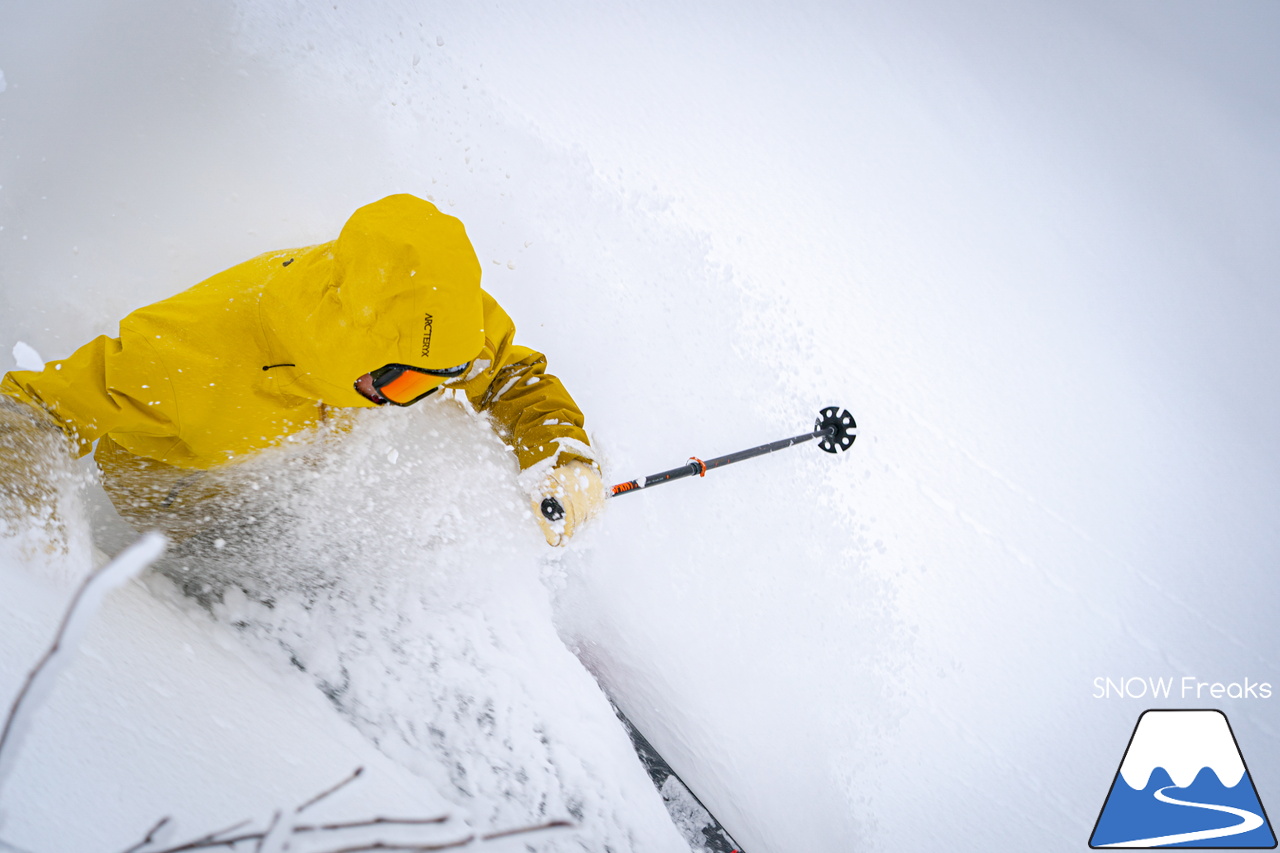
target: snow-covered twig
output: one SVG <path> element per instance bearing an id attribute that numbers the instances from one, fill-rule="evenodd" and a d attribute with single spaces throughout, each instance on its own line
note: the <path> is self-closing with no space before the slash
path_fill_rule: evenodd
<path id="1" fill-rule="evenodd" d="M 167 825 L 171 818 L 167 816 L 162 818 L 151 828 L 143 839 L 137 844 L 122 853 L 135 853 L 153 842 L 157 833 L 165 826 Z"/>
<path id="2" fill-rule="evenodd" d="M 191 851 L 225 848 L 235 850 L 240 844 L 253 845 L 254 853 L 264 853 L 284 848 L 290 837 L 345 833 L 356 830 L 410 829 L 416 827 L 438 826 L 449 822 L 451 815 L 423 818 L 394 818 L 379 816 L 363 820 L 314 824 L 297 824 L 291 821 L 304 811 L 352 782 L 361 775 L 364 767 L 359 767 L 345 779 L 295 808 L 287 817 L 279 810 L 275 811 L 267 829 L 238 832 L 251 822 L 246 820 L 227 828 L 160 850 L 146 850 L 159 829 L 169 821 L 168 817 L 155 825 L 144 840 L 122 853 L 187 853 Z M 412 841 L 390 842 L 382 840 L 347 841 L 345 846 L 329 850 L 324 853 L 420 853 L 464 847 L 478 841 L 488 841 L 552 829 L 570 828 L 574 825 L 558 819 L 543 824 L 483 834 L 469 833 L 465 837 L 439 841 Z"/>
<path id="3" fill-rule="evenodd" d="M 403 819 L 378 817 L 362 821 L 316 825 L 297 825 L 294 831 L 299 833 L 310 832 L 324 832 L 358 828 L 370 828 L 381 825 L 408 826 L 421 826 L 446 823 L 449 819 L 449 815 L 445 815 L 440 817 L 413 819 Z"/>
<path id="4" fill-rule="evenodd" d="M 477 836 L 473 833 L 462 838 L 436 844 L 419 845 L 389 844 L 378 842 L 357 846 L 346 847 L 325 851 L 323 853 L 376 853 L 376 851 L 394 851 L 394 853 L 427 853 L 435 851 L 460 848 L 471 844 L 477 840 L 487 841 L 529 834 L 541 831 L 564 828 L 573 828 L 573 823 L 561 820 L 554 820 L 542 824 L 495 832 Z"/>
<path id="5" fill-rule="evenodd" d="M 14 699 L 0 735 L 0 785 L 11 763 L 6 750 L 19 740 L 18 734 L 37 705 L 39 697 L 50 690 L 58 667 L 65 656 L 59 653 L 74 646 L 87 629 L 88 624 L 109 592 L 131 579 L 160 556 L 167 542 L 160 533 L 146 533 L 109 564 L 89 575 L 76 592 L 63 617 L 52 644 L 34 668 L 29 672 L 23 685 Z"/>
<path id="6" fill-rule="evenodd" d="M 287 838 L 293 833 L 293 827 L 291 817 L 285 818 L 281 810 L 275 810 L 271 822 L 255 847 L 255 853 L 277 853 L 284 850 Z"/>
<path id="7" fill-rule="evenodd" d="M 372 841 L 328 850 L 323 853 L 374 853 L 378 851 L 395 851 L 399 853 L 422 853 L 466 847 L 477 840 L 489 841 L 553 829 L 572 828 L 574 824 L 561 820 L 555 820 L 546 823 L 480 835 L 472 833 L 460 838 L 434 843 Z M 213 849 L 223 847 L 234 849 L 237 845 L 255 842 L 257 851 L 263 849 L 280 816 L 278 811 L 267 830 L 250 832 L 223 838 L 226 831 L 210 834 L 196 840 L 149 853 L 185 853 L 189 851 Z M 363 822 L 316 827 L 293 826 L 290 836 L 311 832 L 327 832 L 350 828 L 380 825 L 387 827 L 445 823 L 448 817 L 420 820 L 402 820 L 379 818 Z M 140 844 L 130 850 L 141 850 Z"/>
<path id="8" fill-rule="evenodd" d="M 499 831 L 482 835 L 481 839 L 487 841 L 546 830 L 564 828 L 574 828 L 574 823 L 557 819 L 537 825 L 508 830 Z"/>
<path id="9" fill-rule="evenodd" d="M 181 853 L 188 850 L 205 849 L 212 847 L 234 845 L 247 840 L 256 840 L 260 834 L 254 834 L 231 839 L 220 839 L 221 836 L 227 835 L 240 829 L 252 822 L 246 819 L 224 829 L 209 833 L 197 839 L 160 851 L 154 851 L 154 853 Z M 145 841 L 129 849 L 126 853 L 135 853 L 151 842 Z M 161 823 L 168 821 L 167 816 Z"/>
<path id="10" fill-rule="evenodd" d="M 364 771 L 364 766 L 358 766 L 349 776 L 328 789 L 318 794 L 310 800 L 295 809 L 295 814 L 299 814 L 340 790 L 347 785 L 353 783 Z"/>

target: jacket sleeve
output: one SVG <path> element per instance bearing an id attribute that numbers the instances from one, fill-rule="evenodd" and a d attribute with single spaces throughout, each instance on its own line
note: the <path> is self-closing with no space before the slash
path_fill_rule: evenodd
<path id="1" fill-rule="evenodd" d="M 65 360 L 51 362 L 41 371 L 16 371 L 6 374 L 0 384 L 0 393 L 45 411 L 71 440 L 81 456 L 88 453 L 97 439 L 110 432 L 124 432 L 159 437 L 177 435 L 176 408 L 166 369 L 152 345 L 142 335 L 123 332 L 121 339 L 100 336 L 82 347 Z"/>
<path id="2" fill-rule="evenodd" d="M 490 416 L 498 433 L 513 448 L 522 471 L 548 459 L 555 466 L 575 459 L 599 468 L 585 431 L 583 414 L 558 378 L 546 372 L 547 363 L 544 354 L 514 343 L 515 327 L 507 313 L 486 293 L 485 298 L 486 346 L 461 386 L 473 406 Z"/>

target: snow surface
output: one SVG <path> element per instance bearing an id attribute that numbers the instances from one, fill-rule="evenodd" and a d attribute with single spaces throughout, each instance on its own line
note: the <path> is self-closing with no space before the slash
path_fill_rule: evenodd
<path id="1" fill-rule="evenodd" d="M 145 569 L 154 564 L 164 551 L 166 539 L 153 531 L 145 534 L 110 562 L 88 575 L 72 597 L 46 654 L 29 668 L 29 676 L 13 699 L 0 736 L 0 786 L 8 774 L 18 750 L 17 745 L 26 736 L 31 716 L 52 690 L 59 674 L 85 635 L 94 615 L 99 611 L 108 593 L 133 580 Z"/>
<path id="2" fill-rule="evenodd" d="M 164 813 L 206 828 L 304 799 L 363 763 L 376 800 L 414 786 L 413 811 L 449 808 L 478 827 L 528 814 L 539 802 L 583 812 L 580 836 L 541 836 L 538 844 L 668 850 L 679 844 L 581 661 L 750 853 L 862 849 L 1078 850 L 1086 841 L 1137 715 L 1153 700 L 1094 699 L 1095 677 L 1277 682 L 1280 461 L 1270 429 L 1280 412 L 1275 323 L 1280 313 L 1280 72 L 1274 47 L 1280 16 L 1274 2 L 1135 2 L 667 3 L 429 4 L 56 0 L 0 8 L 0 353 L 22 340 L 47 358 L 62 357 L 130 311 L 263 250 L 329 240 L 354 207 L 395 191 L 429 196 L 467 223 L 491 289 L 574 392 L 614 483 L 801 431 L 825 404 L 849 406 L 862 429 L 853 449 L 837 459 L 804 447 L 619 500 L 564 553 L 547 556 L 513 502 L 514 478 L 477 424 L 438 405 L 418 414 L 454 446 L 477 447 L 427 503 L 442 521 L 428 556 L 352 551 L 358 523 L 304 480 L 282 490 L 318 512 L 307 562 L 225 548 L 189 570 L 231 593 L 205 610 L 160 573 L 110 599 L 78 665 L 43 709 L 0 798 L 6 841 L 34 850 L 122 849 Z M 32 569 L 4 565 L 2 689 L 12 693 L 46 641 L 69 587 Z M 1264 804 L 1280 790 L 1280 740 L 1271 699 L 1222 699 Z M 411 441 L 410 421 L 378 419 L 333 465 L 375 464 L 380 438 Z M 363 518 L 363 483 L 339 479 L 334 487 Z M 112 551 L 125 539 L 99 512 L 98 540 Z M 1206 698 L 1173 696 L 1164 707 L 1204 707 Z M 446 534 L 496 529 L 496 542 Z"/>

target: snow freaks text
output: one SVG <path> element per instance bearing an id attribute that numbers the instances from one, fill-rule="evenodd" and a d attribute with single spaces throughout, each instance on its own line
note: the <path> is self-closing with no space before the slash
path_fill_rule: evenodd
<path id="1" fill-rule="evenodd" d="M 1136 676 L 1115 678 L 1099 676 L 1093 680 L 1092 698 L 1099 699 L 1235 699 L 1270 699 L 1274 693 L 1271 683 L 1254 681 L 1249 678 L 1231 682 L 1203 681 L 1193 676 L 1171 677 Z"/>

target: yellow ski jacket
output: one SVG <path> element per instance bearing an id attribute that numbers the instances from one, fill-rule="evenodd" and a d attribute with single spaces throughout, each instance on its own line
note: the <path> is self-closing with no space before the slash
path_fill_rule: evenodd
<path id="1" fill-rule="evenodd" d="M 423 200 L 402 193 L 356 210 L 335 241 L 311 247 L 266 253 L 216 275 L 179 294 L 133 312 L 121 321 L 118 337 L 101 336 L 39 372 L 17 371 L 4 375 L 0 392 L 46 410 L 84 454 L 104 435 L 132 454 L 188 469 L 210 469 L 271 445 L 319 422 L 326 407 L 370 407 L 375 405 L 354 389 L 355 379 L 388 363 L 441 369 L 472 362 L 464 376 L 442 381 L 443 387 L 460 389 L 477 409 L 488 413 L 524 469 L 548 457 L 593 461 L 580 411 L 559 380 L 545 372 L 545 357 L 514 342 L 513 320 L 480 285 L 481 268 L 460 221 Z"/>

